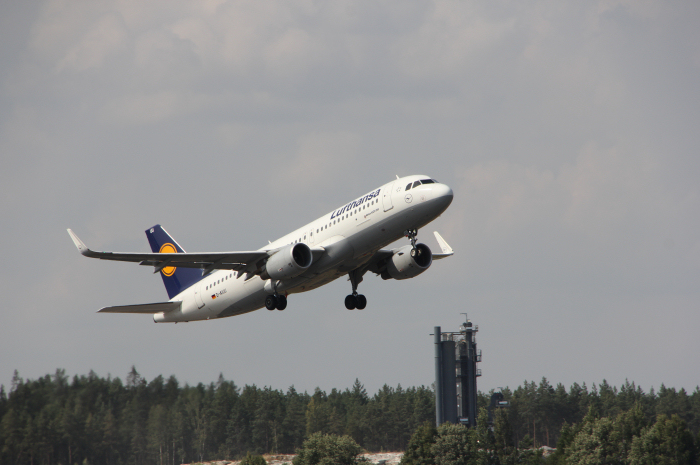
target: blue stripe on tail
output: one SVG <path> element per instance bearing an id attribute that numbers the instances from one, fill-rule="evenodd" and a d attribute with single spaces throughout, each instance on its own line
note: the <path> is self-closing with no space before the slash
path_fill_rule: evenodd
<path id="1" fill-rule="evenodd" d="M 192 268 L 174 267 L 164 267 L 160 273 L 167 291 L 168 295 L 171 299 L 185 289 L 189 287 L 202 279 L 202 274 L 200 270 Z M 145 231 L 153 253 L 186 253 L 175 240 L 159 225 L 155 225 Z"/>

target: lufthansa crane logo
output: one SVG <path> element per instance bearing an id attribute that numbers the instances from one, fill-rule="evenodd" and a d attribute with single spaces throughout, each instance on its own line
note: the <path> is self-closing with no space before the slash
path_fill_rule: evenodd
<path id="1" fill-rule="evenodd" d="M 159 253 L 178 253 L 174 245 L 170 243 L 165 243 L 160 247 Z M 161 272 L 166 276 L 171 276 L 176 272 L 176 267 L 170 266 L 162 268 Z"/>

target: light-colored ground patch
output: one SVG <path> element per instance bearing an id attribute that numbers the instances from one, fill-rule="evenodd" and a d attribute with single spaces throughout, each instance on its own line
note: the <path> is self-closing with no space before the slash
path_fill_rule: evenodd
<path id="1" fill-rule="evenodd" d="M 403 452 L 388 452 L 384 453 L 371 453 L 362 455 L 365 457 L 373 464 L 397 465 L 400 462 Z M 287 463 L 290 464 L 296 455 L 264 455 L 265 460 L 267 461 L 268 465 L 282 465 Z M 190 465 L 238 465 L 240 461 L 217 461 L 213 462 L 208 462 L 192 464 Z"/>

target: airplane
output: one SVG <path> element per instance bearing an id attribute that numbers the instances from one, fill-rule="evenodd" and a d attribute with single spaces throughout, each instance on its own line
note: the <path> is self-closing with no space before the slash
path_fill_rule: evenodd
<path id="1" fill-rule="evenodd" d="M 385 279 L 401 280 L 415 277 L 427 270 L 435 259 L 440 259 L 453 255 L 453 250 L 438 232 L 433 232 L 443 253 L 433 253 L 427 245 L 417 242 L 418 230 L 440 216 L 453 201 L 453 193 L 450 187 L 424 175 L 412 175 L 394 180 L 340 207 L 310 223 L 255 251 L 188 253 L 158 224 L 145 231 L 153 253 L 98 252 L 89 249 L 71 229 L 67 230 L 75 245 L 83 256 L 99 259 L 132 262 L 154 267 L 154 273 L 160 273 L 169 297 L 168 302 L 106 307 L 97 312 L 151 314 L 155 322 L 185 322 L 214 319 L 244 314 L 264 307 L 270 310 L 284 310 L 287 306 L 287 297 L 292 294 L 310 291 L 348 274 L 353 291 L 345 299 L 345 308 L 363 310 L 367 304 L 367 298 L 356 290 L 368 270 Z M 410 244 L 392 249 L 383 248 L 402 237 L 408 237 Z"/>

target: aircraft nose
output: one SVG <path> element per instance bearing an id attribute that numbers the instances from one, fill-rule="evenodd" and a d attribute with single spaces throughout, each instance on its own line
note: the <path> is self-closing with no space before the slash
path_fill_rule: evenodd
<path id="1" fill-rule="evenodd" d="M 438 198 L 446 202 L 447 206 L 451 203 L 453 199 L 453 192 L 451 188 L 445 184 L 438 184 L 436 187 L 435 198 Z"/>

